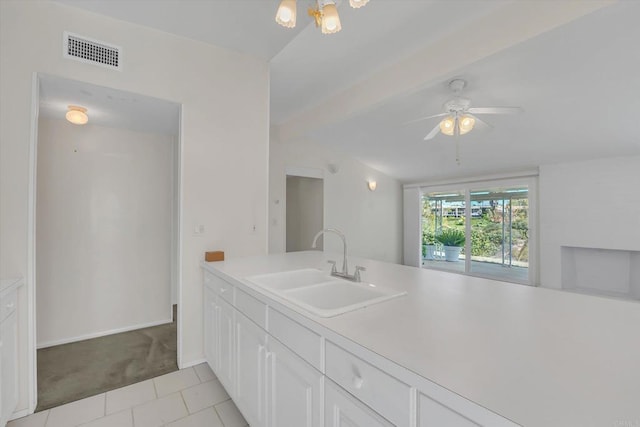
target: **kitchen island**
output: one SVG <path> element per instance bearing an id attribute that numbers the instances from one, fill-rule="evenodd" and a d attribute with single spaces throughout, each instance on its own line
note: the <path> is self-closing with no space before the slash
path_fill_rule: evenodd
<path id="1" fill-rule="evenodd" d="M 337 387 L 338 391 L 381 414 L 379 426 L 388 421 L 395 425 L 428 426 L 430 409 L 437 413 L 443 407 L 450 411 L 435 420 L 447 420 L 450 412 L 457 425 L 592 426 L 640 426 L 640 303 L 564 292 L 350 257 L 350 264 L 364 266 L 363 281 L 407 292 L 407 295 L 330 318 L 318 317 L 246 279 L 251 276 L 307 268 L 328 269 L 327 260 L 339 260 L 341 255 L 309 251 L 303 252 L 232 259 L 223 262 L 205 263 L 205 287 L 221 289 L 229 283 L 235 293 L 218 294 L 234 306 L 243 319 L 247 316 L 267 338 L 255 348 L 268 355 L 268 341 L 283 343 L 320 373 L 326 375 L 325 394 Z M 294 333 L 279 333 L 277 327 L 281 317 L 294 322 L 320 338 L 320 354 L 306 353 L 313 345 L 296 346 Z M 383 386 L 398 387 L 397 392 L 385 398 L 366 392 L 358 362 L 363 360 L 362 371 L 371 370 L 379 394 Z M 344 369 L 333 364 L 352 357 L 354 374 L 341 382 Z M 319 419 L 329 425 L 341 425 L 331 422 L 333 412 L 320 408 Z M 270 402 L 254 423 L 268 425 Z M 392 400 L 406 391 L 407 405 Z M 207 284 L 207 277 L 221 281 L 222 286 Z M 234 347 L 237 338 L 227 337 L 227 343 Z M 242 411 L 249 404 L 236 402 Z M 228 390 L 235 400 L 235 390 Z M 209 346 L 220 345 L 218 339 Z"/>

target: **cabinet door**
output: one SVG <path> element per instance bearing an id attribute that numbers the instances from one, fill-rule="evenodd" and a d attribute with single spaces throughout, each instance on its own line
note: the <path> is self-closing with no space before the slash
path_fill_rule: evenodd
<path id="1" fill-rule="evenodd" d="M 342 389 L 330 380 L 325 380 L 325 425 L 328 427 L 392 427 L 393 425 L 354 397 Z"/>
<path id="2" fill-rule="evenodd" d="M 259 327 L 240 312 L 236 312 L 236 365 L 237 379 L 234 400 L 249 424 L 253 427 L 260 427 L 265 426 L 265 365 L 266 354 L 265 350 L 266 340 L 266 332 Z"/>
<path id="3" fill-rule="evenodd" d="M 309 364 L 274 339 L 269 339 L 269 350 L 267 354 L 268 391 L 267 396 L 269 400 L 267 412 L 270 427 L 292 426 L 303 427 L 323 427 L 322 398 L 323 375 Z"/>
<path id="4" fill-rule="evenodd" d="M 215 294 L 210 290 L 205 287 L 204 318 L 204 338 L 205 356 L 209 365 L 214 372 L 218 372 L 220 368 L 219 359 L 219 338 L 220 334 L 219 317 L 219 308 Z"/>
<path id="5" fill-rule="evenodd" d="M 219 309 L 218 313 L 219 329 L 219 336 L 218 340 L 219 346 L 219 358 L 218 362 L 219 366 L 218 370 L 216 374 L 229 395 L 234 397 L 235 385 L 235 333 L 234 308 L 221 298 L 217 299 Z"/>
<path id="6" fill-rule="evenodd" d="M 8 318 L 3 321 L 0 327 L 0 339 L 1 343 L 0 352 L 1 387 L 0 396 L 1 401 L 0 408 L 0 419 L 5 421 L 12 415 L 17 403 L 17 379 L 16 375 L 17 367 L 17 318 L 14 311 Z"/>

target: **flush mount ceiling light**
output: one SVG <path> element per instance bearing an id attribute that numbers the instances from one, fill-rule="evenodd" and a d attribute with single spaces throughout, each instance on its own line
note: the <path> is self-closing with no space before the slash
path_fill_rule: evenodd
<path id="1" fill-rule="evenodd" d="M 314 19 L 316 26 L 320 28 L 323 34 L 333 34 L 341 31 L 341 24 L 336 5 L 334 0 L 316 0 L 316 7 L 312 7 L 308 9 L 308 15 Z M 296 0 L 281 0 L 280 4 L 277 11 L 275 20 L 279 24 L 287 28 L 294 28 L 296 24 Z M 367 4 L 369 0 L 350 0 L 349 3 L 352 8 L 359 8 Z"/>
<path id="2" fill-rule="evenodd" d="M 73 105 L 69 105 L 68 110 L 65 116 L 66 120 L 73 124 L 78 125 L 83 125 L 88 122 L 87 109 L 83 107 Z"/>

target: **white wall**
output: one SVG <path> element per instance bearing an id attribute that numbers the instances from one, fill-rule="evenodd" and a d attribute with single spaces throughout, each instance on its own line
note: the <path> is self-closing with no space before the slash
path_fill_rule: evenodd
<path id="1" fill-rule="evenodd" d="M 62 120 L 40 119 L 38 131 L 37 211 L 36 257 L 37 276 L 37 345 L 41 347 L 79 340 L 107 333 L 171 321 L 171 276 L 173 148 L 174 137 L 91 125 L 77 126 Z"/>
<path id="2" fill-rule="evenodd" d="M 222 249 L 228 258 L 243 255 L 260 254 L 266 252 L 268 136 L 268 66 L 265 62 L 206 44 L 50 2 L 0 1 L 0 131 L 0 277 L 27 276 L 27 285 L 19 294 L 19 360 L 27 361 L 27 294 L 33 286 L 27 273 L 28 261 L 29 151 L 33 72 L 40 72 L 182 103 L 181 168 L 182 197 L 181 206 L 181 303 L 184 308 L 181 313 L 182 351 L 178 358 L 182 366 L 203 359 L 202 336 L 202 273 L 198 265 L 205 250 Z M 123 47 L 123 71 L 115 71 L 62 58 L 62 35 L 65 30 Z M 20 387 L 19 411 L 27 408 L 27 364 L 22 362 L 19 373 Z M 205 235 L 193 236 L 194 225 L 205 225 Z"/>
<path id="3" fill-rule="evenodd" d="M 552 288 L 561 288 L 561 246 L 567 246 L 638 251 L 640 247 L 640 156 L 632 156 L 579 162 L 540 166 L 539 178 L 540 258 L 541 286 Z"/>
<path id="4" fill-rule="evenodd" d="M 389 262 L 400 263 L 402 259 L 402 187 L 398 181 L 362 164 L 356 160 L 334 150 L 328 151 L 320 147 L 300 141 L 284 143 L 272 137 L 270 145 L 269 177 L 269 252 L 274 253 L 285 252 L 285 213 L 286 167 L 316 168 L 324 170 L 324 228 L 337 228 L 346 234 L 349 254 Z M 328 236 L 324 241 L 324 250 L 342 252 L 342 244 L 336 236 Z M 377 180 L 377 189 L 374 193 L 368 190 L 366 181 L 370 179 Z M 326 166 L 331 163 L 337 165 L 339 169 L 335 174 L 328 171 Z"/>
<path id="5" fill-rule="evenodd" d="M 411 188 L 404 188 L 403 195 L 404 238 L 403 253 L 403 263 L 408 266 L 421 267 L 422 259 L 422 219 L 421 215 L 422 211 L 421 190 L 417 187 Z"/>
<path id="6" fill-rule="evenodd" d="M 323 179 L 295 176 L 287 176 L 286 183 L 286 252 L 310 250 L 313 239 L 316 233 L 324 228 L 323 223 L 324 210 L 323 206 L 324 190 L 324 186 Z M 321 250 L 323 247 L 321 238 L 317 243 L 317 248 Z"/>

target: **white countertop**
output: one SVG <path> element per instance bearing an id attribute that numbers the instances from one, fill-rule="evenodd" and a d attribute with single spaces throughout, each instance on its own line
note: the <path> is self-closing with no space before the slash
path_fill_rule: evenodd
<path id="1" fill-rule="evenodd" d="M 7 279 L 0 279 L 0 292 L 1 294 L 4 290 L 8 289 L 13 286 L 16 285 L 20 284 L 22 280 L 21 278 L 9 278 Z"/>
<path id="2" fill-rule="evenodd" d="M 406 296 L 331 318 L 319 318 L 291 305 L 297 312 L 372 351 L 519 424 L 526 426 L 640 426 L 640 303 L 564 292 L 349 257 L 352 269 L 356 264 L 366 266 L 362 280 L 409 292 Z M 246 276 L 312 267 L 328 270 L 326 259 L 340 260 L 341 255 L 310 251 L 285 254 L 231 259 L 223 262 L 205 263 L 205 269 L 220 271 L 259 291 L 259 286 L 243 280 Z"/>

